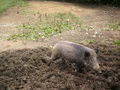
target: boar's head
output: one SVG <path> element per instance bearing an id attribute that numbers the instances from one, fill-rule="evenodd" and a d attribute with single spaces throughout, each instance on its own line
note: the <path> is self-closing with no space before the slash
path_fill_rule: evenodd
<path id="1" fill-rule="evenodd" d="M 92 68 L 98 72 L 98 73 L 102 73 L 101 72 L 98 60 L 97 59 L 97 55 L 95 51 L 91 49 L 87 50 L 86 50 L 84 54 L 84 61 L 85 65 Z"/>

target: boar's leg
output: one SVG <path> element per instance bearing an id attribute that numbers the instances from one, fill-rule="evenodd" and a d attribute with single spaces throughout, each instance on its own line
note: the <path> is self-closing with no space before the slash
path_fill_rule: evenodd
<path id="1" fill-rule="evenodd" d="M 54 52 L 53 52 L 51 56 L 51 57 L 48 62 L 48 66 L 50 66 L 50 64 L 53 63 L 51 62 L 60 58 L 60 55 L 58 53 Z"/>

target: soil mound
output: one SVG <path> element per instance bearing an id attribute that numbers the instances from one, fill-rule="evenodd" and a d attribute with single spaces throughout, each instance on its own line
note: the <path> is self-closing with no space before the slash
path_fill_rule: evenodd
<path id="1" fill-rule="evenodd" d="M 120 90 L 120 46 L 114 45 L 106 45 L 100 44 L 92 45 L 92 44 L 88 46 L 94 49 L 95 49 L 99 48 L 100 52 L 99 51 L 98 57 L 102 71 L 102 74 L 98 74 L 91 70 L 85 67 L 81 66 L 79 66 L 79 70 L 76 70 L 76 68 L 74 68 L 74 65 L 68 62 L 64 62 L 62 59 L 52 62 L 51 66 L 47 66 L 46 62 L 45 62 L 51 54 L 51 49 L 49 48 L 42 47 L 35 49 L 25 49 L 13 51 L 9 51 L 1 52 L 0 55 L 0 90 L 8 90 L 6 89 L 15 90 Z"/>

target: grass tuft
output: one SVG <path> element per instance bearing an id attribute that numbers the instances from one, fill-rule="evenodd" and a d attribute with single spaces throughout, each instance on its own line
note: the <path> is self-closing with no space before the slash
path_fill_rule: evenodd
<path id="1" fill-rule="evenodd" d="M 117 45 L 120 45 L 120 40 L 116 40 L 113 42 Z"/>
<path id="2" fill-rule="evenodd" d="M 120 22 L 118 23 L 114 23 L 108 24 L 108 29 L 111 30 L 120 30 Z"/>
<path id="3" fill-rule="evenodd" d="M 70 13 L 56 13 L 52 14 L 40 14 L 39 18 L 39 22 L 38 20 L 37 22 L 32 24 L 28 24 L 24 25 L 24 24 L 17 27 L 20 29 L 20 33 L 11 35 L 8 38 L 8 40 L 17 40 L 21 39 L 28 40 L 39 40 L 39 39 L 48 37 L 56 34 L 61 33 L 64 31 L 69 30 L 74 30 L 76 28 L 80 28 L 82 24 L 82 23 L 79 17 L 76 17 L 74 14 Z"/>
<path id="4" fill-rule="evenodd" d="M 92 43 L 96 42 L 96 40 L 88 40 L 88 43 Z"/>

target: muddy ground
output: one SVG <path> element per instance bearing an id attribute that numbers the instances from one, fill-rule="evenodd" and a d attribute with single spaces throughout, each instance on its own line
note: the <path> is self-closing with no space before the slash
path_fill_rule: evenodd
<path id="1" fill-rule="evenodd" d="M 79 66 L 78 69 L 73 66 L 70 62 L 63 62 L 61 59 L 56 61 L 49 66 L 46 65 L 45 61 L 51 54 L 51 49 L 49 48 L 42 47 L 35 49 L 26 49 L 10 51 L 5 51 L 0 53 L 0 90 L 120 90 L 120 46 L 109 44 L 110 45 L 100 44 L 91 44 L 88 46 L 94 49 L 100 48 L 99 49 L 100 51 L 98 55 L 98 59 L 102 70 L 102 74 L 98 74 L 92 70 L 89 69 L 83 66 Z"/>

